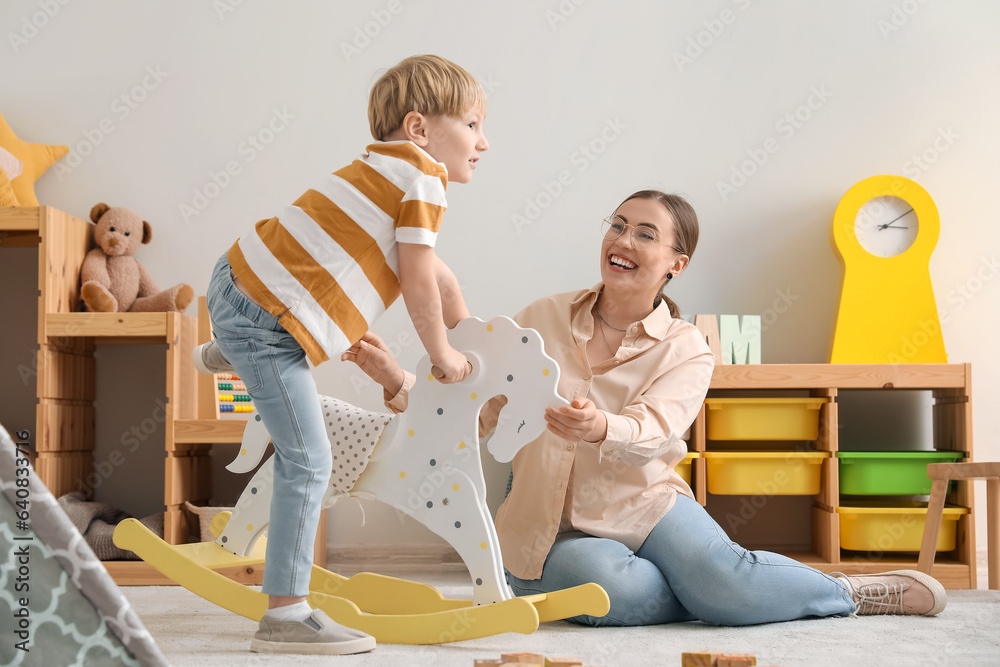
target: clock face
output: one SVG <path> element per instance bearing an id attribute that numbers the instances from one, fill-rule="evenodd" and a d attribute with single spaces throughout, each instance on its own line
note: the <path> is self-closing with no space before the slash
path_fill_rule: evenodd
<path id="1" fill-rule="evenodd" d="M 906 251 L 916 240 L 919 227 L 916 213 L 911 205 L 903 199 L 889 195 L 885 195 L 873 198 L 862 205 L 857 214 L 855 222 L 855 234 L 861 246 L 872 255 L 883 257 L 895 257 Z"/>

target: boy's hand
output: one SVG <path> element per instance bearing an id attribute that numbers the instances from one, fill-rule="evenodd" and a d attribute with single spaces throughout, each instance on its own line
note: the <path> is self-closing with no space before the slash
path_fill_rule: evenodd
<path id="1" fill-rule="evenodd" d="M 466 378 L 471 371 L 471 364 L 467 359 L 465 355 L 450 347 L 441 358 L 432 361 L 432 373 L 437 380 L 445 384 L 459 382 Z"/>
<path id="2" fill-rule="evenodd" d="M 570 406 L 563 406 L 558 408 L 550 407 L 546 408 L 545 418 L 548 430 L 567 441 L 575 443 L 580 441 L 597 442 L 604 440 L 607 436 L 607 420 L 603 412 L 597 409 L 595 404 L 589 399 L 574 399 Z"/>
<path id="3" fill-rule="evenodd" d="M 381 385 L 391 395 L 397 394 L 402 385 L 405 375 L 389 349 L 380 337 L 370 331 L 365 333 L 361 340 L 342 354 L 341 361 L 353 361 L 370 377 Z"/>

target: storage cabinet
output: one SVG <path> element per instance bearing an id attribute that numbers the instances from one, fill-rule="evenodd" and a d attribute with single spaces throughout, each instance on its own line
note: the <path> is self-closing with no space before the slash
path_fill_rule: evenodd
<path id="1" fill-rule="evenodd" d="M 846 508 L 872 502 L 841 494 L 839 477 L 840 421 L 838 398 L 854 390 L 900 391 L 909 390 L 928 392 L 931 398 L 932 449 L 966 460 L 972 460 L 971 364 L 850 365 L 846 364 L 717 365 L 706 404 L 690 430 L 689 449 L 700 455 L 692 459 L 692 486 L 698 499 L 725 529 L 748 518 L 770 522 L 768 529 L 796 531 L 783 539 L 798 546 L 774 549 L 826 572 L 857 574 L 899 569 L 916 569 L 924 507 L 904 500 L 879 499 L 891 509 L 873 519 L 857 511 L 845 513 Z M 708 406 L 718 399 L 747 401 L 805 401 L 819 405 L 815 438 L 791 441 L 779 431 L 768 441 L 767 425 L 745 416 L 720 431 L 718 422 L 709 430 Z M 955 509 L 946 517 L 954 531 L 954 547 L 937 553 L 933 574 L 948 588 L 976 588 L 973 486 L 968 482 L 955 482 L 949 492 L 948 501 Z M 794 470 L 776 472 L 755 485 L 738 477 L 712 480 L 709 466 L 713 460 L 744 454 L 754 465 L 769 457 L 782 460 L 784 451 Z M 797 492 L 814 489 L 781 488 L 780 481 L 787 477 L 797 483 L 806 466 L 795 464 L 797 452 L 807 457 L 820 456 L 817 493 L 796 496 Z M 795 514 L 804 514 L 809 528 L 793 528 Z M 728 487 L 726 497 L 708 493 L 721 485 Z M 918 533 L 915 549 L 908 549 L 914 533 Z M 879 511 L 869 506 L 864 512 Z"/>
<path id="2" fill-rule="evenodd" d="M 54 497 L 76 490 L 91 493 L 84 481 L 94 472 L 95 419 L 94 402 L 96 387 L 95 348 L 99 345 L 124 344 L 128 345 L 165 344 L 165 380 L 164 539 L 171 544 L 183 543 L 199 534 L 198 519 L 184 509 L 185 500 L 200 505 L 208 502 L 211 492 L 211 448 L 218 443 L 240 443 L 245 422 L 237 419 L 219 419 L 217 395 L 213 377 L 199 376 L 190 360 L 193 346 L 211 336 L 207 318 L 176 313 L 76 313 L 79 296 L 79 270 L 92 242 L 92 224 L 51 207 L 0 208 L 0 248 L 38 247 L 38 281 L 26 277 L 23 284 L 5 284 L 4 289 L 38 290 L 37 398 L 34 469 Z M 119 584 L 156 585 L 173 583 L 142 561 L 106 561 L 105 566 Z M 221 572 L 244 583 L 261 583 L 262 568 L 240 567 Z M 325 512 L 316 541 L 315 563 L 326 565 Z"/>

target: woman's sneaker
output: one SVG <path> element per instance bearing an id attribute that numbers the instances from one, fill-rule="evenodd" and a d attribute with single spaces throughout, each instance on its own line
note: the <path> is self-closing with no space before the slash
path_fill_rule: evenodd
<path id="1" fill-rule="evenodd" d="M 194 348 L 192 355 L 193 362 L 196 369 L 203 374 L 230 373 L 234 373 L 234 368 L 224 356 L 218 346 L 217 342 L 214 339 L 210 341 Z"/>
<path id="2" fill-rule="evenodd" d="M 840 572 L 833 575 L 844 581 L 857 607 L 856 614 L 861 615 L 896 614 L 933 616 L 941 612 L 946 606 L 947 598 L 944 587 L 935 579 L 929 575 L 913 570 L 900 570 L 872 575 L 847 576 Z"/>
<path id="3" fill-rule="evenodd" d="M 260 621 L 258 629 L 251 643 L 251 651 L 262 653 L 283 653 L 321 655 L 344 655 L 368 652 L 376 648 L 376 640 L 366 633 L 340 625 L 331 619 L 321 610 L 313 610 L 309 617 L 302 621 L 278 621 L 265 615 Z"/>

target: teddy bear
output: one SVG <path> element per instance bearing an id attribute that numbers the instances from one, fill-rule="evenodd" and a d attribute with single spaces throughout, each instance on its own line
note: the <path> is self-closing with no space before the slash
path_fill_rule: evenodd
<path id="1" fill-rule="evenodd" d="M 141 244 L 149 243 L 152 235 L 151 225 L 130 209 L 99 203 L 92 208 L 90 216 L 95 225 L 94 240 L 98 246 L 87 253 L 81 268 L 81 295 L 88 311 L 97 312 L 149 312 L 184 311 L 194 298 L 193 287 L 183 283 L 162 291 L 158 289 L 144 268 L 133 256 Z"/>

